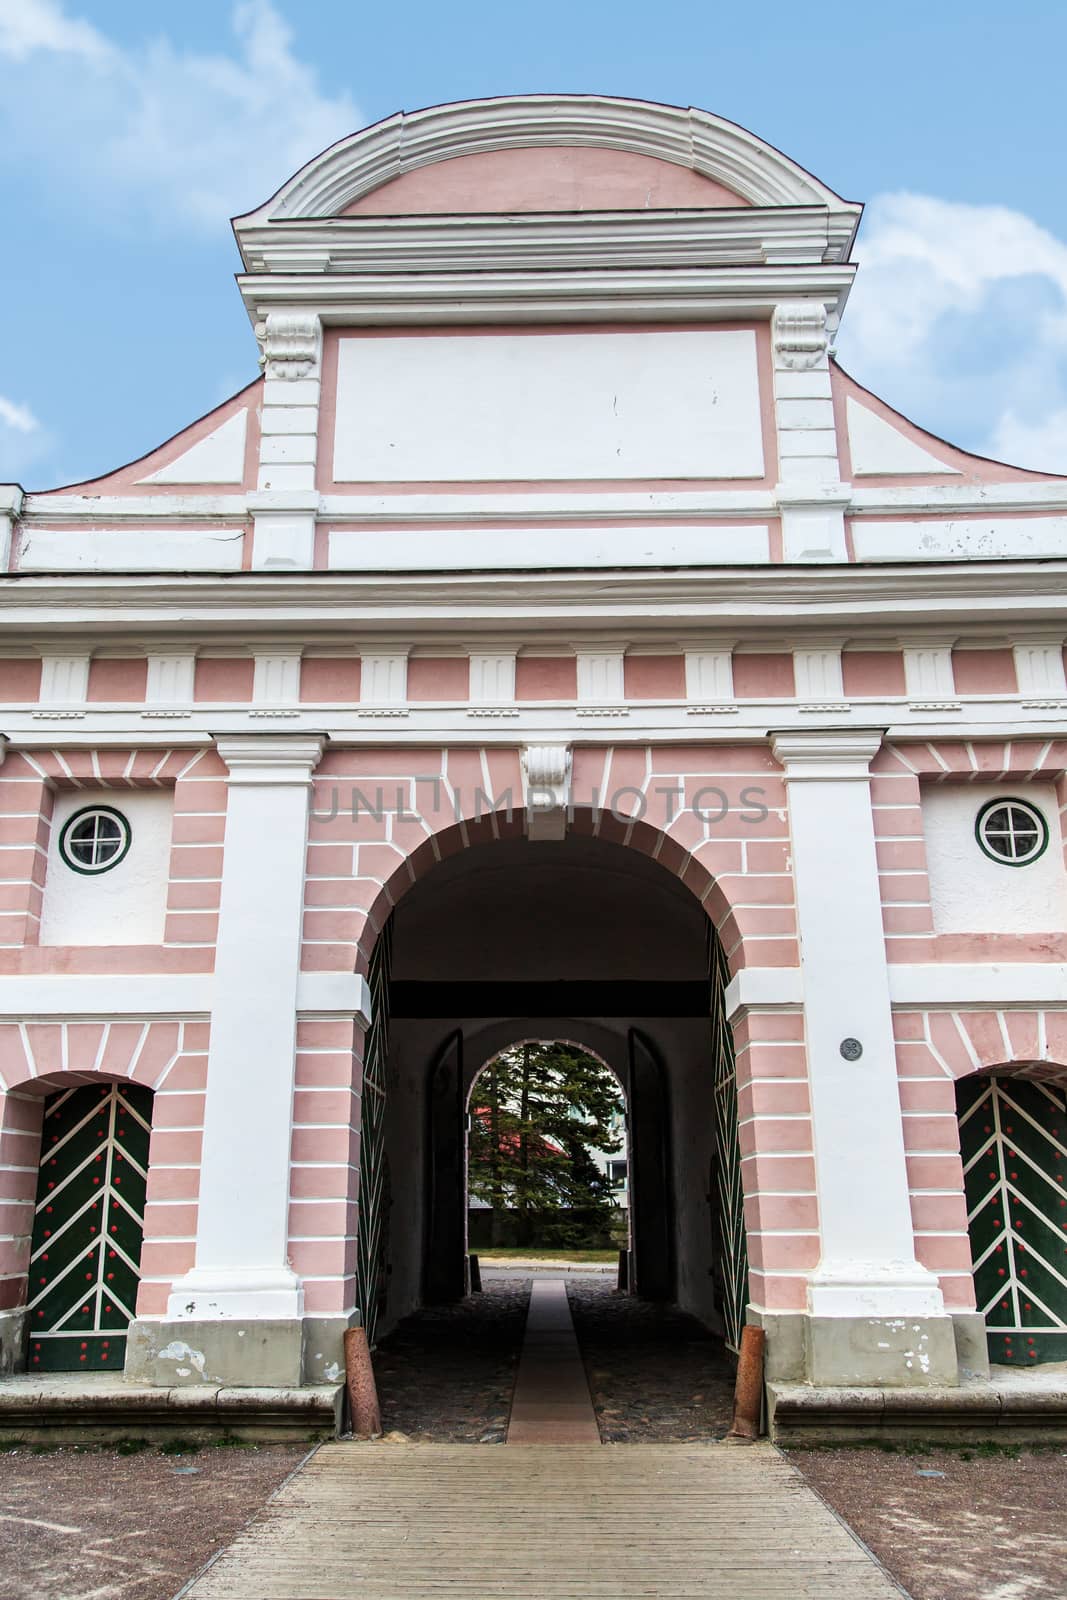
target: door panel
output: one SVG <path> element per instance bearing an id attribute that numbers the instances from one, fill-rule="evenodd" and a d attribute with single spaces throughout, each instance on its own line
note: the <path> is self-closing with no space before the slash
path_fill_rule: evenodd
<path id="1" fill-rule="evenodd" d="M 463 1077 L 462 1034 L 456 1031 L 441 1050 L 430 1074 L 427 1191 L 427 1230 L 423 1296 L 429 1304 L 449 1303 L 463 1297 L 466 1291 L 466 1110 Z"/>
<path id="2" fill-rule="evenodd" d="M 669 1108 L 664 1070 L 649 1041 L 636 1029 L 629 1030 L 629 1135 L 631 1167 L 630 1198 L 633 1254 L 631 1290 L 644 1299 L 669 1302 L 675 1298 L 673 1193 L 670 1142 Z"/>
<path id="3" fill-rule="evenodd" d="M 29 1372 L 104 1370 L 123 1371 L 127 1326 L 135 1314 L 141 1253 L 153 1094 L 148 1088 L 124 1083 L 93 1085 L 51 1094 L 45 1102 L 40 1169 L 32 1238 L 28 1296 Z"/>

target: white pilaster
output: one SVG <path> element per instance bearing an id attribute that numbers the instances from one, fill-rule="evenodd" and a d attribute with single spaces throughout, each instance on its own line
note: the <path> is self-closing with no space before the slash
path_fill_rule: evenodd
<path id="1" fill-rule="evenodd" d="M 1019 695 L 1024 699 L 1043 700 L 1049 698 L 1059 701 L 1067 696 L 1067 673 L 1065 675 L 1062 634 L 1039 639 L 1030 638 L 1013 646 Z"/>
<path id="2" fill-rule="evenodd" d="M 254 659 L 253 702 L 261 705 L 282 706 L 297 705 L 299 701 L 301 658 L 301 650 L 256 653 Z"/>
<path id="3" fill-rule="evenodd" d="M 734 698 L 732 650 L 726 647 L 685 650 L 686 697 L 688 701 L 700 704 L 731 704 Z"/>
<path id="4" fill-rule="evenodd" d="M 14 526 L 21 513 L 23 501 L 23 491 L 18 484 L 1 484 L 0 489 L 0 574 L 6 573 L 10 570 Z"/>
<path id="5" fill-rule="evenodd" d="M 512 704 L 515 699 L 516 667 L 516 652 L 472 653 L 469 658 L 470 666 L 469 699 L 472 705 Z"/>
<path id="6" fill-rule="evenodd" d="M 944 641 L 911 643 L 904 641 L 903 655 L 906 691 L 910 700 L 920 703 L 941 704 L 954 701 L 956 695 L 952 659 L 951 643 Z"/>
<path id="7" fill-rule="evenodd" d="M 877 733 L 777 734 L 773 746 L 788 785 L 822 1250 L 822 1258 L 809 1283 L 809 1311 L 817 1317 L 888 1318 L 944 1316 L 944 1304 L 936 1277 L 915 1261 L 869 785 L 869 765 L 882 740 Z M 856 1040 L 863 1052 L 852 1060 Z"/>
<path id="8" fill-rule="evenodd" d="M 840 643 L 827 644 L 813 642 L 793 651 L 796 700 L 823 708 L 836 703 L 842 703 L 844 694 L 841 649 Z"/>
<path id="9" fill-rule="evenodd" d="M 624 700 L 624 655 L 622 650 L 612 647 L 601 650 L 581 648 L 576 652 L 577 672 L 577 699 L 579 704 L 603 706 L 621 705 Z"/>
<path id="10" fill-rule="evenodd" d="M 841 481 L 828 358 L 829 341 L 825 304 L 816 300 L 783 302 L 776 308 L 772 323 L 775 410 L 779 463 L 779 482 L 776 493 L 782 520 L 784 558 L 786 562 L 846 561 L 844 510 L 850 495 Z"/>
<path id="11" fill-rule="evenodd" d="M 146 706 L 156 708 L 191 705 L 194 697 L 195 655 L 190 649 L 172 652 L 154 651 L 147 655 Z"/>
<path id="12" fill-rule="evenodd" d="M 90 661 L 88 653 L 72 654 L 47 654 L 42 657 L 42 670 L 39 699 L 42 707 L 84 705 L 87 696 Z"/>
<path id="13" fill-rule="evenodd" d="M 317 506 L 316 471 L 321 381 L 322 328 L 318 315 L 302 310 L 272 310 L 256 328 L 264 371 L 257 494 L 249 498 L 254 512 L 252 568 L 257 569 L 311 569 L 314 561 L 314 535 Z"/>
<path id="14" fill-rule="evenodd" d="M 218 749 L 229 770 L 222 887 L 211 1026 L 197 1230 L 196 1265 L 172 1290 L 166 1315 L 177 1320 L 295 1319 L 303 1313 L 303 1290 L 287 1261 L 289 1168 L 308 805 L 312 773 L 323 752 L 320 738 L 241 736 L 218 740 Z"/>
<path id="15" fill-rule="evenodd" d="M 403 705 L 407 698 L 408 651 L 403 650 L 362 654 L 361 659 L 361 676 L 360 699 L 361 704 L 386 707 Z"/>

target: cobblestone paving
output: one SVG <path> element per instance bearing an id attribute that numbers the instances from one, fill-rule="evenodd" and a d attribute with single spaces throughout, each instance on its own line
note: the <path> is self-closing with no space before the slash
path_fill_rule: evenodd
<path id="1" fill-rule="evenodd" d="M 698 1321 L 675 1308 L 651 1304 L 615 1292 L 609 1280 L 575 1274 L 567 1278 L 567 1289 L 603 1442 L 688 1442 L 720 1437 L 728 1431 L 732 1415 L 734 1370 L 721 1344 Z"/>
<path id="2" fill-rule="evenodd" d="M 484 1291 L 450 1306 L 425 1308 L 400 1323 L 380 1344 L 374 1357 L 384 1433 L 426 1443 L 503 1443 L 525 1323 L 530 1281 L 528 1274 L 487 1280 Z"/>

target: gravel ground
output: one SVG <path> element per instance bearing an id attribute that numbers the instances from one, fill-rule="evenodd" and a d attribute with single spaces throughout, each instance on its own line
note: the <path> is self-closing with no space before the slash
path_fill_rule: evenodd
<path id="1" fill-rule="evenodd" d="M 384 1431 L 422 1442 L 503 1443 L 525 1322 L 531 1278 L 520 1273 L 513 1277 L 494 1273 L 481 1294 L 470 1296 L 452 1306 L 425 1308 L 400 1323 L 378 1346 L 374 1361 Z"/>
<path id="2" fill-rule="evenodd" d="M 612 1283 L 601 1278 L 572 1276 L 567 1278 L 567 1290 L 604 1443 L 693 1441 L 722 1436 L 728 1431 L 732 1416 L 734 1370 L 721 1345 L 697 1320 L 671 1307 L 651 1304 L 616 1293 Z"/>
<path id="3" fill-rule="evenodd" d="M 1059 1600 L 1067 1591 L 1067 1453 L 1062 1449 L 1033 1451 L 973 1446 L 968 1449 L 899 1450 L 888 1454 L 875 1447 L 787 1451 L 788 1458 L 863 1540 L 915 1600 Z"/>
<path id="4" fill-rule="evenodd" d="M 0 1600 L 168 1600 L 252 1517 L 309 1450 L 303 1444 L 244 1447 L 205 1446 L 196 1452 L 165 1456 L 154 1446 L 130 1455 L 110 1446 L 40 1450 L 29 1445 L 0 1452 Z"/>

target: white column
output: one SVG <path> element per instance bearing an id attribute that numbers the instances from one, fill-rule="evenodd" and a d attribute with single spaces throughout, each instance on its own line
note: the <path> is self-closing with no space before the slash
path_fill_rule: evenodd
<path id="1" fill-rule="evenodd" d="M 734 693 L 732 662 L 732 645 L 721 645 L 685 650 L 686 699 L 697 704 L 733 705 Z"/>
<path id="2" fill-rule="evenodd" d="M 256 705 L 285 706 L 296 706 L 299 702 L 301 652 L 299 648 L 291 651 L 256 652 L 254 659 L 253 701 Z"/>
<path id="3" fill-rule="evenodd" d="M 229 769 L 222 890 L 211 1022 L 195 1268 L 174 1285 L 166 1313 L 171 1319 L 290 1319 L 302 1316 L 303 1291 L 286 1258 L 297 1001 L 309 799 L 312 773 L 322 754 L 321 739 L 242 736 L 218 740 L 218 750 Z"/>
<path id="4" fill-rule="evenodd" d="M 812 641 L 793 651 L 796 699 L 800 702 L 806 702 L 820 709 L 843 702 L 844 696 L 841 642 L 824 643 Z"/>
<path id="5" fill-rule="evenodd" d="M 406 649 L 361 654 L 361 667 L 360 703 L 365 705 L 387 707 L 405 705 L 407 698 L 408 653 Z"/>
<path id="6" fill-rule="evenodd" d="M 7 573 L 10 566 L 14 528 L 21 514 L 23 501 L 23 492 L 20 486 L 15 484 L 0 484 L 0 574 Z"/>
<path id="7" fill-rule="evenodd" d="M 176 651 L 152 651 L 147 656 L 147 670 L 145 704 L 151 708 L 163 708 L 191 706 L 194 698 L 195 653 L 189 649 Z"/>
<path id="8" fill-rule="evenodd" d="M 774 753 L 783 766 L 788 791 L 800 942 L 814 1143 L 823 1255 L 809 1285 L 809 1310 L 813 1315 L 864 1318 L 944 1315 L 938 1279 L 915 1261 L 869 785 L 869 763 L 882 742 L 879 734 L 814 732 L 775 736 Z M 863 1053 L 852 1060 L 857 1040 Z"/>

